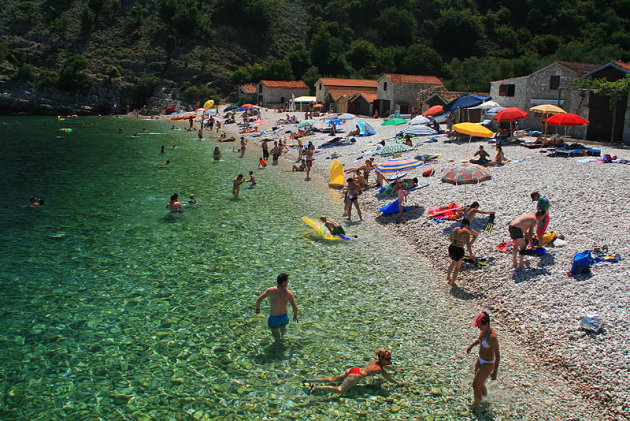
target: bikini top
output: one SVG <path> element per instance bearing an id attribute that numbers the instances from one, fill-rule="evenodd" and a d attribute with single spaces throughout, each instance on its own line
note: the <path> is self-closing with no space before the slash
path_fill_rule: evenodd
<path id="1" fill-rule="evenodd" d="M 480 341 L 480 345 L 485 348 L 490 348 L 489 344 L 487 342 L 487 338 L 489 337 L 490 333 L 488 333 L 485 337 L 483 341 Z"/>

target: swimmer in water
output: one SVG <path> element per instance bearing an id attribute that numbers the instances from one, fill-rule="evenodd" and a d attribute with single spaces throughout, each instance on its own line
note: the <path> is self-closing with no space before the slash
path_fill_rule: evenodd
<path id="1" fill-rule="evenodd" d="M 329 383 L 341 381 L 341 385 L 337 386 L 317 386 L 313 385 L 309 390 L 309 394 L 319 390 L 327 390 L 343 394 L 359 383 L 362 378 L 373 375 L 380 374 L 386 379 L 399 386 L 405 386 L 406 382 L 397 382 L 385 369 L 392 362 L 391 352 L 385 349 L 379 349 L 376 353 L 378 360 L 372 362 L 364 368 L 354 367 L 347 370 L 340 375 L 314 379 L 305 379 L 304 382 L 325 382 Z"/>
<path id="2" fill-rule="evenodd" d="M 240 173 L 233 181 L 233 193 L 234 197 L 238 199 L 239 197 L 240 190 L 240 186 L 244 181 L 244 176 Z"/>
<path id="3" fill-rule="evenodd" d="M 194 194 L 190 194 L 188 204 L 192 205 L 197 204 L 199 203 L 196 199 Z"/>
<path id="4" fill-rule="evenodd" d="M 170 210 L 172 212 L 182 212 L 182 205 L 180 201 L 178 199 L 178 194 L 174 193 L 171 197 L 169 202 L 166 204 L 166 208 Z"/>
<path id="5" fill-rule="evenodd" d="M 213 159 L 216 161 L 220 161 L 221 159 L 221 152 L 218 146 L 216 147 L 215 148 L 213 154 Z"/>
<path id="6" fill-rule="evenodd" d="M 43 203 L 43 199 L 39 200 L 38 200 L 36 196 L 35 196 L 30 197 L 28 208 L 29 207 L 36 207 L 40 206 L 40 200 L 42 205 Z"/>
<path id="7" fill-rule="evenodd" d="M 249 173 L 250 179 L 246 181 L 252 184 L 251 185 L 252 187 L 256 185 L 256 180 L 254 176 L 254 172 L 253 171 L 249 171 Z"/>
<path id="8" fill-rule="evenodd" d="M 168 160 L 164 163 L 155 163 L 155 165 L 162 166 L 166 166 L 170 164 L 170 160 Z"/>
<path id="9" fill-rule="evenodd" d="M 161 147 L 161 151 L 162 155 L 164 153 L 166 153 L 165 146 L 163 146 Z"/>

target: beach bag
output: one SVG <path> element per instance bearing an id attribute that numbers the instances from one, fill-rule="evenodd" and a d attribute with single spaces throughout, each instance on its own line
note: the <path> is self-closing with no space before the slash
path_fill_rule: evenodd
<path id="1" fill-rule="evenodd" d="M 555 231 L 551 230 L 544 233 L 542 240 L 543 244 L 551 244 L 557 238 L 557 234 Z"/>
<path id="2" fill-rule="evenodd" d="M 583 252 L 579 252 L 574 255 L 573 263 L 570 271 L 570 275 L 575 276 L 579 274 L 588 272 L 590 267 L 594 260 L 592 254 L 590 250 L 586 250 Z"/>

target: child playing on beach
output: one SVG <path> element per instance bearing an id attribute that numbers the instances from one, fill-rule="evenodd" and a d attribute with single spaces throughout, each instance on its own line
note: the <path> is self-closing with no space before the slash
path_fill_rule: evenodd
<path id="1" fill-rule="evenodd" d="M 240 189 L 240 185 L 244 183 L 244 178 L 243 174 L 239 174 L 233 181 L 233 194 L 236 199 L 240 198 L 239 197 Z"/>
<path id="2" fill-rule="evenodd" d="M 251 183 L 251 187 L 255 186 L 257 184 L 255 179 L 253 171 L 249 171 L 249 173 L 250 179 L 246 181 L 250 183 Z"/>
<path id="3" fill-rule="evenodd" d="M 259 160 L 259 163 L 258 168 L 262 169 L 266 168 L 267 164 L 264 158 L 261 157 Z"/>
<path id="4" fill-rule="evenodd" d="M 468 252 L 470 256 L 473 256 L 471 248 L 471 245 L 478 236 L 477 232 L 469 228 L 470 224 L 469 220 L 463 219 L 460 227 L 454 228 L 450 235 L 450 239 L 451 243 L 448 248 L 448 252 L 451 262 L 447 270 L 447 275 L 446 279 L 448 284 L 452 286 L 456 286 L 456 282 L 465 254 L 465 247 L 468 248 Z"/>
<path id="5" fill-rule="evenodd" d="M 398 179 L 396 183 L 396 190 L 398 198 L 398 203 L 399 215 L 402 215 L 403 211 L 403 204 L 406 204 L 408 194 L 404 186 L 404 182 L 402 179 Z"/>

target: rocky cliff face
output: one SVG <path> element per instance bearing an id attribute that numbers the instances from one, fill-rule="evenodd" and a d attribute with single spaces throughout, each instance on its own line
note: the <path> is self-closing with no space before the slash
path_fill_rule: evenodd
<path id="1" fill-rule="evenodd" d="M 99 114 L 124 113 L 127 109 L 127 104 L 131 103 L 131 86 L 119 85 L 107 85 L 95 86 L 84 92 L 69 92 L 51 88 L 37 88 L 22 83 L 6 82 L 0 82 L 0 114 L 16 114 L 20 113 L 46 115 L 89 114 Z M 157 87 L 144 108 L 142 113 L 146 115 L 163 113 L 166 108 L 174 106 L 178 109 L 190 109 L 192 105 L 183 102 L 178 99 L 180 95 L 179 89 L 171 82 L 164 82 Z"/>

